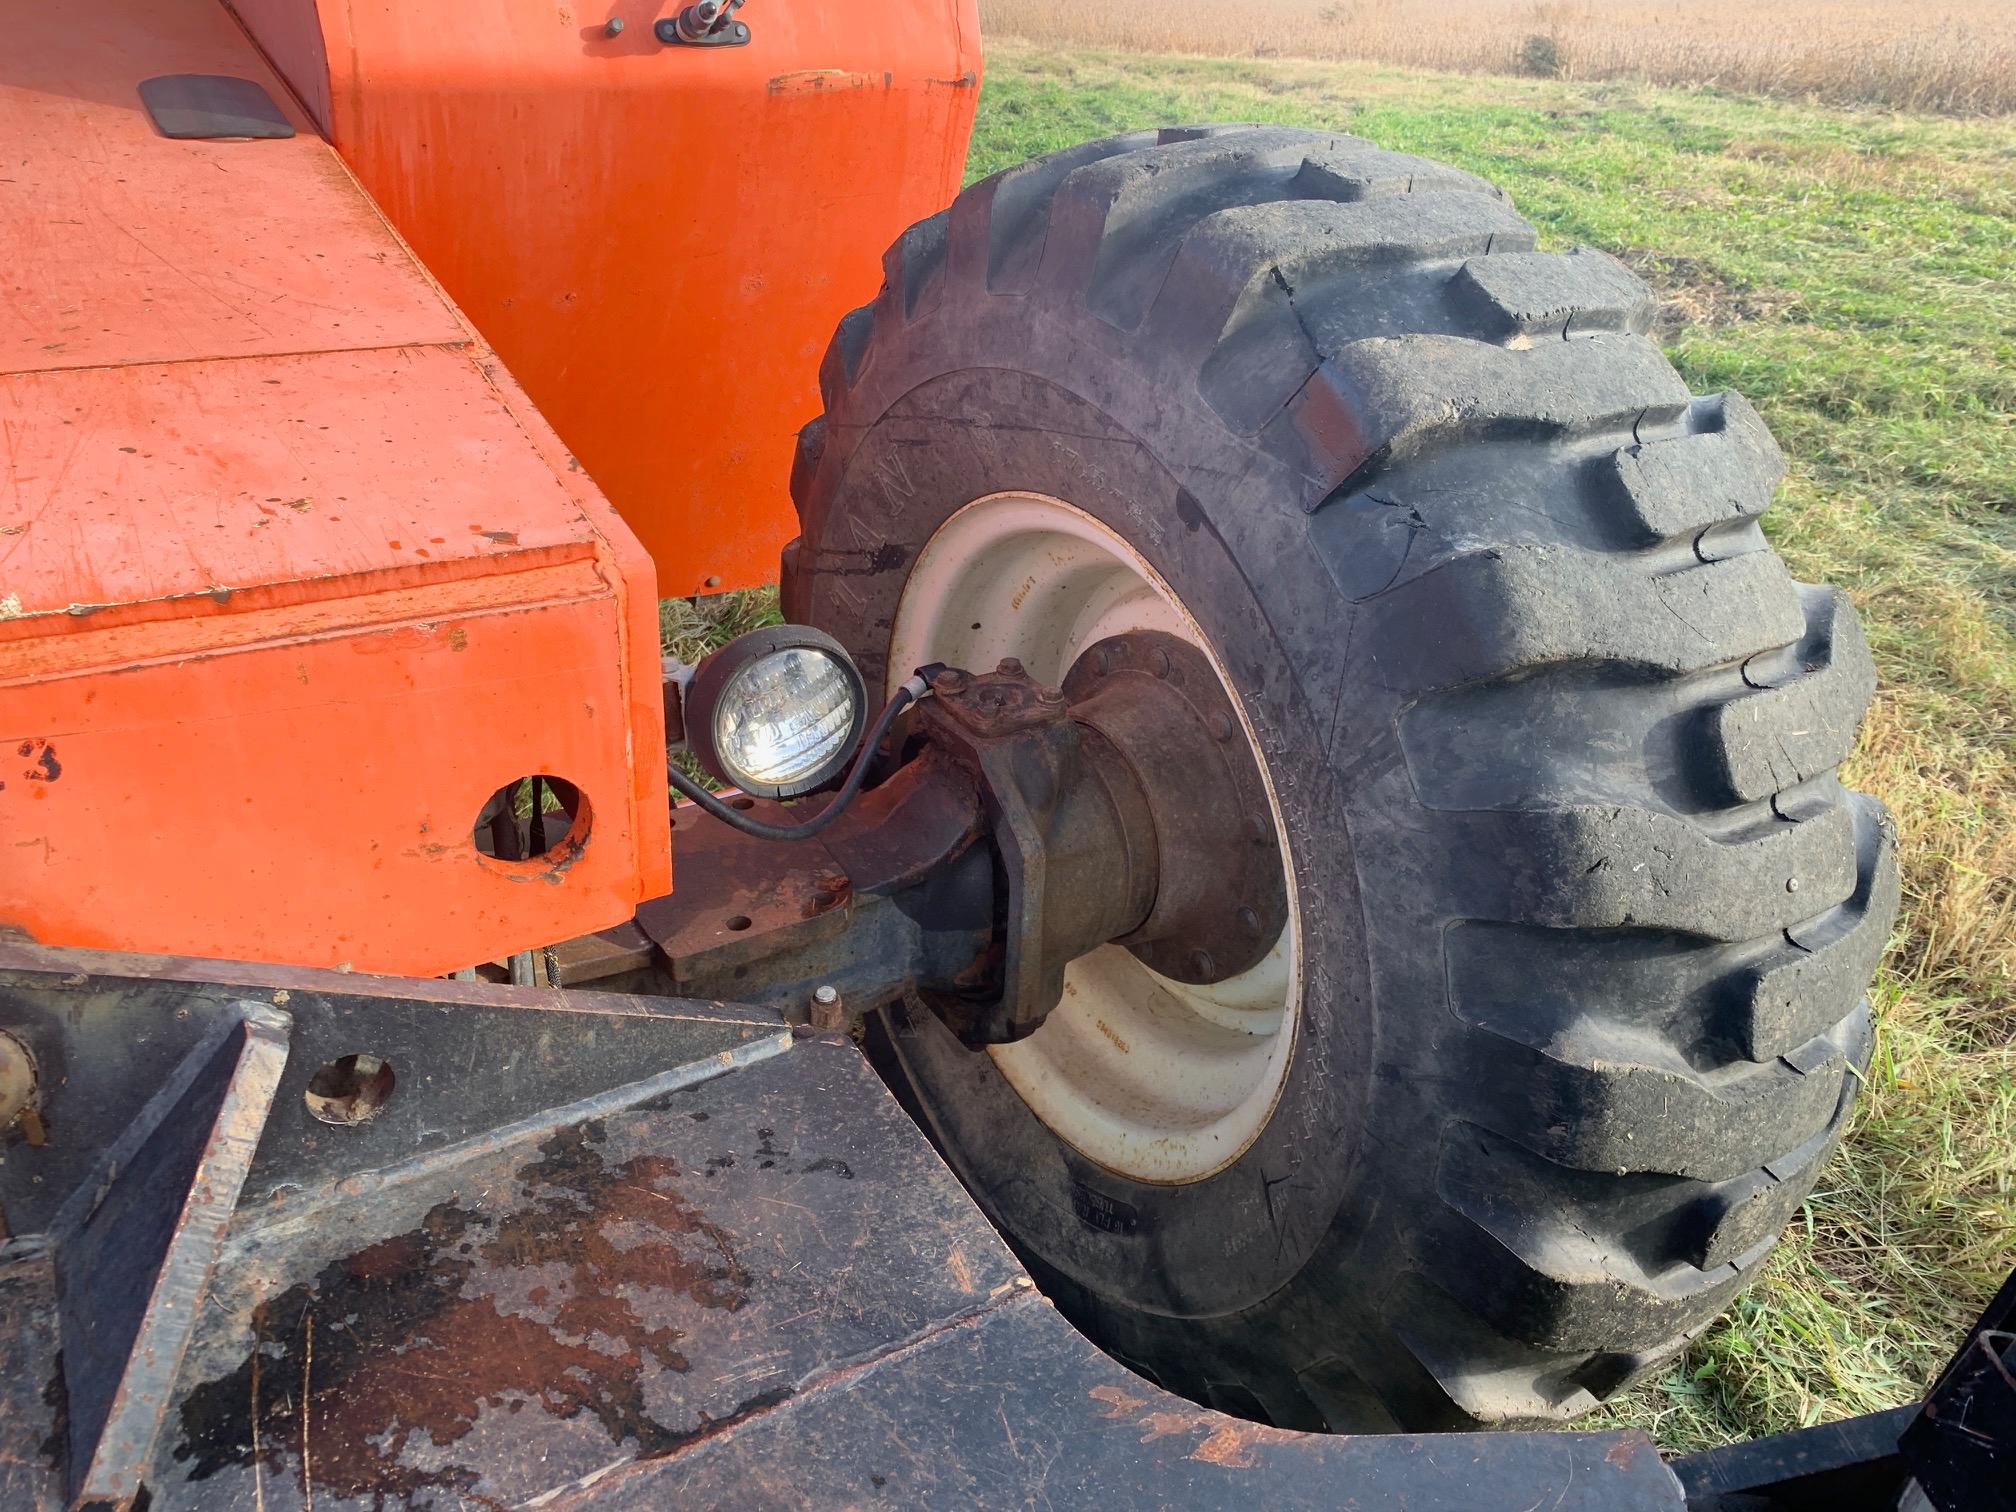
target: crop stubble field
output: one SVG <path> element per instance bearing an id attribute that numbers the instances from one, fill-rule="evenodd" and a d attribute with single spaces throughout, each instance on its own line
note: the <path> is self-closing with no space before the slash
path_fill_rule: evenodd
<path id="1" fill-rule="evenodd" d="M 1236 57 L 1291 57 L 1384 63 L 1420 69 L 1555 76 L 1581 80 L 1629 79 L 1918 110 L 1988 113 L 2016 110 L 2016 4 L 2009 0 L 1277 0 L 1261 5 L 1194 0 L 980 0 L 988 37 L 1019 37 L 1044 46 Z"/>
<path id="2" fill-rule="evenodd" d="M 1882 685 L 1846 779 L 1886 800 L 1899 821 L 1905 906 L 1872 994 L 1881 1035 L 1852 1130 L 1756 1285 L 1672 1367 L 1597 1419 L 1646 1425 L 1668 1450 L 1684 1450 L 1894 1405 L 1915 1398 L 2016 1257 L 2016 671 L 2016 121 L 1856 110 L 1623 82 L 1476 76 L 1304 59 L 1208 59 L 1036 45 L 999 35 L 1009 17 L 1041 13 L 1048 38 L 1202 11 L 1188 0 L 1068 7 L 982 0 L 994 28 L 968 179 L 1093 136 L 1172 121 L 1257 120 L 1343 131 L 1472 169 L 1508 189 L 1551 247 L 1590 243 L 1626 259 L 1660 292 L 1665 349 L 1697 392 L 1739 388 L 1764 412 L 1792 465 L 1766 528 L 1798 576 L 1843 584 L 1860 606 Z M 667 604 L 666 638 L 685 657 L 775 613 L 774 593 Z M 1767 7 L 1703 0 L 1689 9 L 1741 13 L 1751 32 L 1816 0 Z M 1390 10 L 1503 11 L 1480 0 L 1419 0 Z M 1875 17 L 1894 8 L 1831 0 L 1817 9 Z M 1297 16 L 1315 7 L 1286 0 L 1245 13 Z M 1956 12 L 1990 18 L 2008 8 L 1978 0 Z"/>

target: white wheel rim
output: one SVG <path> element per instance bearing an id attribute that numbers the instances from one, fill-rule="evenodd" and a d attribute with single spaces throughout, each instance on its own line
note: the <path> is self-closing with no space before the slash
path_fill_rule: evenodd
<path id="1" fill-rule="evenodd" d="M 989 1050 L 1000 1072 L 1039 1119 L 1084 1155 L 1121 1174 L 1144 1182 L 1183 1183 L 1203 1179 L 1235 1161 L 1267 1124 L 1290 1066 L 1299 1000 L 1299 915 L 1290 868 L 1287 926 L 1263 962 L 1225 982 L 1199 988 L 1161 977 L 1120 946 L 1106 945 L 1067 967 L 1063 1000 L 1032 1037 Z M 936 531 L 914 563 L 895 616 L 888 670 L 891 692 L 915 667 L 935 660 L 981 672 L 1014 655 L 1038 681 L 1056 687 L 1081 652 L 1107 636 L 1150 629 L 1176 634 L 1206 653 L 1257 752 L 1254 732 L 1220 657 L 1167 584 L 1128 543 L 1085 512 L 1048 496 L 1002 492 L 964 505 Z M 1277 794 L 1261 763 L 1277 835 L 1285 837 Z"/>

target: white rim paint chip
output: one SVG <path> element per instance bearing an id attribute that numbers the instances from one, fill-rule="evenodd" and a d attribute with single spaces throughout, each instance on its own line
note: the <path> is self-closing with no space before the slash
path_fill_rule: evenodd
<path id="1" fill-rule="evenodd" d="M 1120 1174 L 1145 1182 L 1184 1183 L 1208 1177 L 1237 1159 L 1268 1122 L 1290 1066 L 1300 994 L 1298 908 L 1290 869 L 1288 924 L 1264 961 L 1233 979 L 1200 988 L 1155 974 L 1122 946 L 1105 945 L 1067 967 L 1063 1000 L 1032 1037 L 989 1050 L 1003 1076 L 1046 1126 L 1085 1155 Z M 1040 682 L 1056 687 L 1083 650 L 1114 634 L 1147 630 L 1169 631 L 1203 650 L 1238 707 L 1224 663 L 1165 582 L 1127 542 L 1082 510 L 1047 496 L 1006 492 L 971 501 L 943 524 L 917 557 L 898 607 L 888 663 L 891 692 L 918 666 L 934 660 L 983 672 L 1012 655 Z M 1286 835 L 1271 778 L 1261 763 L 1277 834 Z"/>

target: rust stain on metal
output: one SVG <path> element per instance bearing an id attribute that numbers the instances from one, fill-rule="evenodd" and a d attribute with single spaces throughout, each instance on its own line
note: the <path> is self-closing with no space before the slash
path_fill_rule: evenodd
<path id="1" fill-rule="evenodd" d="M 948 1255 L 947 1266 L 960 1292 L 970 1295 L 975 1291 L 971 1266 L 961 1247 L 955 1245 Z"/>
<path id="2" fill-rule="evenodd" d="M 1639 1436 L 1623 1437 L 1605 1453 L 1604 1460 L 1622 1471 L 1629 1472 L 1642 1452 L 1653 1447 L 1649 1439 Z"/>
<path id="3" fill-rule="evenodd" d="M 1145 1413 L 1136 1420 L 1142 1431 L 1138 1442 L 1145 1444 L 1193 1430 L 1200 1426 L 1198 1413 L 1172 1410 Z"/>
<path id="4" fill-rule="evenodd" d="M 1101 1416 L 1109 1420 L 1119 1419 L 1138 1411 L 1147 1404 L 1146 1399 L 1131 1395 L 1123 1388 L 1111 1385 L 1100 1385 L 1091 1389 L 1089 1396 L 1103 1404 Z"/>
<path id="5" fill-rule="evenodd" d="M 450 1490 L 483 1506 L 482 1471 L 442 1452 L 470 1433 L 482 1414 L 539 1408 L 556 1419 L 587 1417 L 639 1457 L 669 1452 L 691 1435 L 656 1421 L 647 1408 L 646 1383 L 660 1371 L 689 1369 L 672 1316 L 685 1304 L 734 1311 L 746 1305 L 751 1283 L 732 1238 L 676 1190 L 677 1162 L 645 1154 L 611 1166 L 601 1154 L 606 1132 L 599 1119 L 561 1130 L 540 1146 L 540 1157 L 517 1170 L 517 1202 L 439 1203 L 414 1230 L 366 1247 L 259 1305 L 252 1320 L 256 1346 L 236 1371 L 192 1390 L 182 1405 L 182 1440 L 174 1454 L 199 1481 L 231 1465 L 311 1477 L 315 1487 L 342 1497 L 407 1497 L 426 1489 Z M 313 1419 L 313 1466 L 283 1463 Z M 254 1392 L 260 1376 L 303 1382 L 300 1392 Z"/>
<path id="6" fill-rule="evenodd" d="M 770 94 L 806 94 L 865 88 L 871 81 L 866 73 L 833 69 L 808 69 L 781 74 L 770 79 L 766 87 Z"/>
<path id="7" fill-rule="evenodd" d="M 1145 1444 L 1188 1433 L 1202 1435 L 1185 1458 L 1229 1469 L 1252 1469 L 1256 1463 L 1254 1450 L 1265 1443 L 1292 1443 L 1297 1436 L 1287 1431 L 1237 1419 L 1196 1406 L 1154 1407 L 1148 1398 L 1137 1396 L 1116 1385 L 1095 1386 L 1088 1394 L 1101 1405 L 1101 1416 L 1108 1420 L 1132 1419 L 1141 1432 L 1138 1442 Z"/>
<path id="8" fill-rule="evenodd" d="M 1268 1431 L 1259 1425 L 1234 1420 L 1217 1429 L 1191 1451 L 1187 1458 L 1233 1469 L 1250 1469 L 1255 1465 L 1254 1449 Z"/>

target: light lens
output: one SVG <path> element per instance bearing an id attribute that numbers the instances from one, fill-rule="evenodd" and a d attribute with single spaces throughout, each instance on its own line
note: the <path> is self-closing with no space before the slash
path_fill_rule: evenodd
<path id="1" fill-rule="evenodd" d="M 859 719 L 857 682 L 837 659 L 816 648 L 792 647 L 758 657 L 732 676 L 717 701 L 713 722 L 714 748 L 726 774 L 739 785 L 788 789 L 805 782 L 844 754 Z"/>

